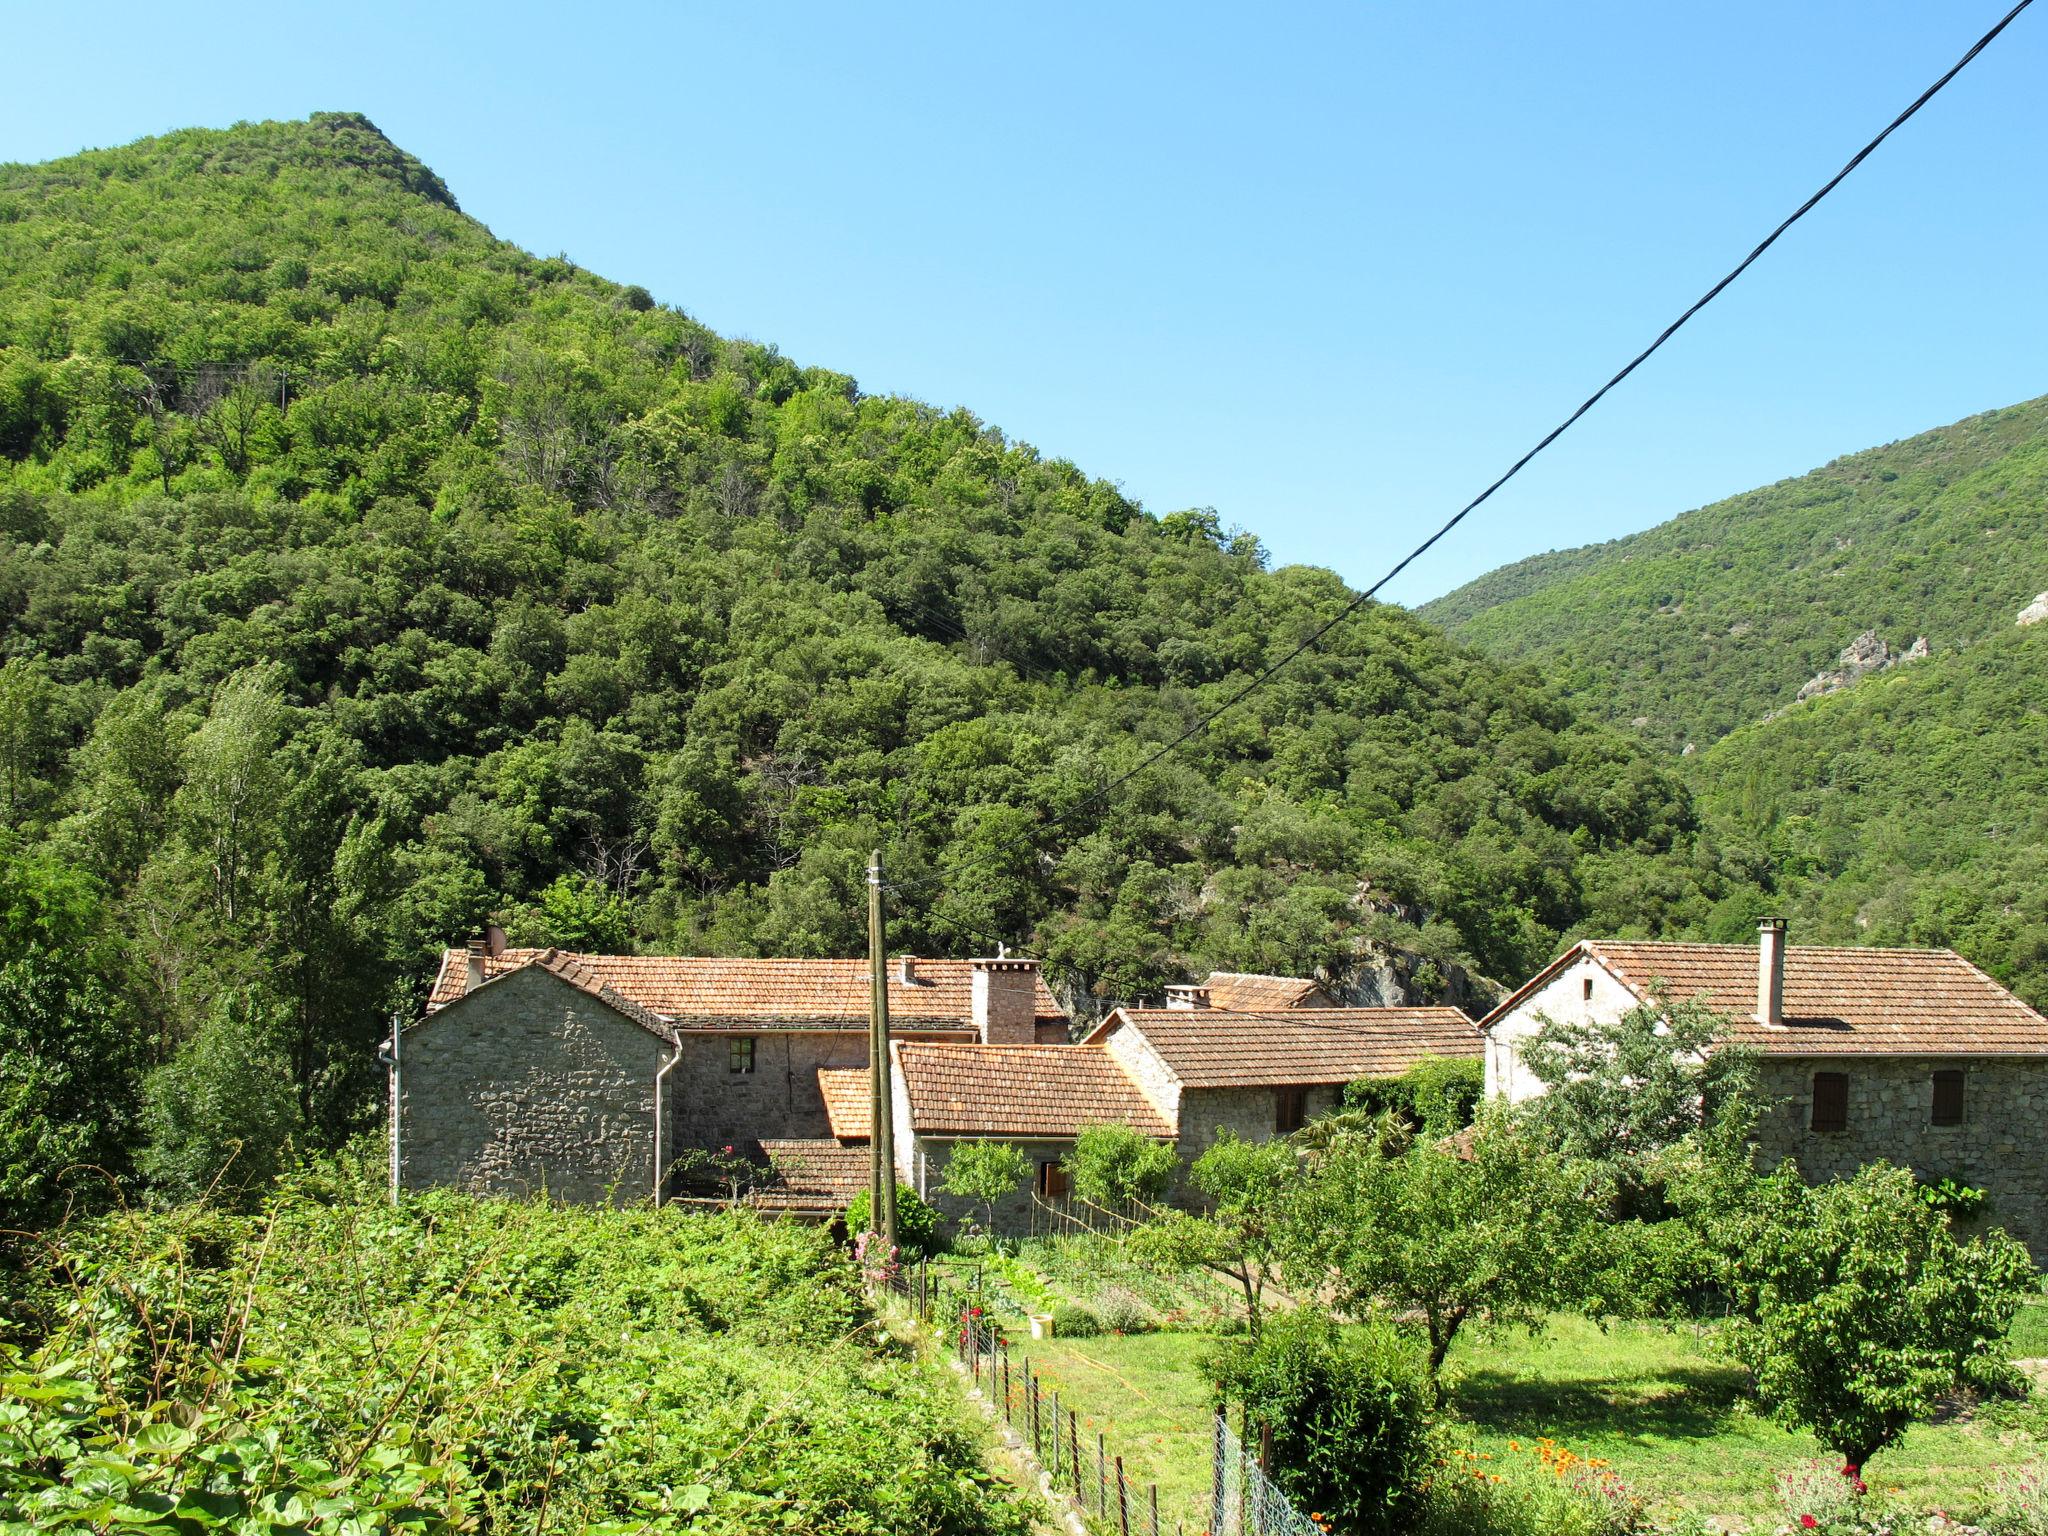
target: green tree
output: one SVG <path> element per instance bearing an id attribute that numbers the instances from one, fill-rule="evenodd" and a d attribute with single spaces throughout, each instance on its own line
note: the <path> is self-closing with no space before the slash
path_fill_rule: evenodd
<path id="1" fill-rule="evenodd" d="M 45 775 L 55 762 L 62 734 L 60 692 L 39 663 L 16 656 L 0 666 L 0 809 L 8 826 L 18 826 L 40 807 L 49 789 Z"/>
<path id="2" fill-rule="evenodd" d="M 1809 1186 L 1789 1163 L 1725 1200 L 1705 1234 L 1738 1316 L 1725 1336 L 1728 1349 L 1754 1374 L 1759 1396 L 1784 1423 L 1810 1430 L 1855 1470 L 1889 1447 L 1960 1384 L 2010 1374 L 1997 1349 L 2019 1304 L 2035 1287 L 2035 1270 L 2024 1248 L 2001 1230 L 1958 1244 L 1946 1216 L 1921 1199 L 1911 1172 L 1877 1162 L 1847 1181 Z"/>
<path id="3" fill-rule="evenodd" d="M 1135 1259 L 1171 1270 L 1201 1265 L 1235 1282 L 1244 1298 L 1248 1331 L 1255 1337 L 1262 1328 L 1265 1294 L 1278 1278 L 1289 1249 L 1289 1217 L 1302 1185 L 1302 1160 L 1296 1150 L 1280 1139 L 1248 1143 L 1225 1130 L 1191 1165 L 1188 1178 L 1206 1202 L 1203 1214 L 1171 1212 L 1135 1231 L 1127 1241 Z"/>
<path id="4" fill-rule="evenodd" d="M 1098 1125 L 1082 1128 L 1063 1163 L 1071 1178 L 1073 1191 L 1085 1200 L 1111 1208 L 1123 1208 L 1140 1201 L 1152 1202 L 1164 1196 L 1178 1167 L 1178 1157 L 1173 1145 L 1125 1125 Z"/>
<path id="5" fill-rule="evenodd" d="M 124 1128 L 131 1122 L 140 1059 L 135 1034 L 102 976 L 114 969 L 100 890 L 89 876 L 42 850 L 24 849 L 16 835 L 0 829 L 0 1226 L 30 1230 L 60 1214 L 73 1187 L 91 1204 L 107 1193 L 105 1179 L 74 1183 L 65 1176 L 86 1164 L 116 1175 L 125 1168 Z"/>
<path id="6" fill-rule="evenodd" d="M 1427 1343 L 1426 1374 L 1432 1393 L 1451 1345 L 1468 1320 L 1539 1327 L 1548 1313 L 1586 1298 L 1604 1264 L 1605 1230 L 1585 1192 L 1586 1171 L 1528 1134 L 1498 1108 L 1487 1110 L 1463 1146 L 1428 1137 L 1410 1141 L 1404 1128 L 1388 1120 L 1372 1132 L 1344 1134 L 1319 1155 L 1289 1212 L 1282 1264 L 1291 1288 L 1302 1294 L 1328 1294 L 1342 1312 L 1361 1319 L 1380 1306 L 1420 1319 Z"/>
<path id="7" fill-rule="evenodd" d="M 564 873 L 542 890 L 533 906 L 514 920 L 510 936 L 520 945 L 553 946 L 579 953 L 624 953 L 632 947 L 633 927 L 630 906 L 620 896 L 586 876 Z"/>
<path id="8" fill-rule="evenodd" d="M 1435 1135 L 1451 1135 L 1472 1123 L 1484 1092 L 1484 1064 L 1480 1059 L 1427 1057 L 1397 1077 L 1360 1079 L 1344 1086 L 1343 1106 L 1369 1116 L 1394 1112 L 1415 1129 Z"/>
<path id="9" fill-rule="evenodd" d="M 984 1230 L 993 1233 L 995 1223 L 994 1206 L 1017 1191 L 1030 1175 L 1030 1163 L 1023 1152 L 1012 1143 L 984 1140 L 956 1141 L 948 1157 L 941 1187 L 948 1193 L 980 1205 L 984 1218 Z"/>
<path id="10" fill-rule="evenodd" d="M 1632 1008 L 1612 1022 L 1545 1020 L 1537 1033 L 1520 1047 L 1521 1059 L 1546 1091 L 1526 1104 L 1530 1118 L 1566 1155 L 1598 1164 L 1614 1183 L 1617 1212 L 1630 1215 L 1657 1204 L 1655 1163 L 1664 1152 L 1686 1138 L 1711 1132 L 1727 1140 L 1745 1137 L 1756 1115 L 1756 1068 L 1753 1054 L 1732 1044 L 1730 1021 L 1696 998 L 1673 1003 L 1661 995 Z"/>
<path id="11" fill-rule="evenodd" d="M 287 724 L 280 669 L 266 665 L 238 673 L 219 687 L 206 720 L 188 739 L 183 750 L 185 781 L 176 801 L 193 849 L 207 861 L 216 913 L 229 926 L 245 917 L 252 879 L 276 832 L 275 818 L 284 786 L 275 755 Z"/>
<path id="12" fill-rule="evenodd" d="M 251 1203 L 286 1164 L 299 1115 L 289 1061 L 278 1040 L 289 1028 L 289 1007 L 253 992 L 226 995 L 167 1064 L 152 1071 L 144 1084 L 142 1124 L 146 1141 L 137 1159 L 140 1170 L 162 1197 L 174 1201 L 208 1198 L 231 1207 Z"/>

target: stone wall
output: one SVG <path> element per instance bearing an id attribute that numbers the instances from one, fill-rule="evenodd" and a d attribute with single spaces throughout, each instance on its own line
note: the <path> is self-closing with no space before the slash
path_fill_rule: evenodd
<path id="1" fill-rule="evenodd" d="M 400 1180 L 405 1189 L 452 1186 L 483 1194 L 525 1195 L 543 1192 L 571 1201 L 632 1203 L 650 1198 L 653 1166 L 653 1084 L 668 1047 L 650 1032 L 538 967 L 508 974 L 407 1030 L 402 1043 L 400 1115 Z"/>
<path id="2" fill-rule="evenodd" d="M 1758 1126 L 1760 1155 L 1770 1165 L 1790 1156 L 1811 1180 L 1851 1177 L 1864 1164 L 1881 1159 L 1910 1168 L 1925 1179 L 1948 1177 L 1989 1191 L 1991 1203 L 1977 1225 L 2005 1227 L 2041 1260 L 2048 1260 L 2048 1140 L 2041 1131 L 2048 1120 L 2048 1061 L 1984 1058 L 1765 1058 L 1760 1083 L 1768 1106 Z M 1812 1074 L 1823 1071 L 1844 1073 L 1848 1088 L 1847 1125 L 1842 1132 L 1811 1131 Z M 1954 1127 L 1931 1125 L 1932 1073 L 1955 1067 L 1966 1071 L 1963 1123 Z"/>
<path id="3" fill-rule="evenodd" d="M 1256 1142 L 1270 1140 L 1276 1133 L 1279 1089 L 1268 1087 L 1185 1089 L 1181 1097 L 1179 1151 L 1184 1171 L 1227 1130 L 1243 1141 Z M 1324 1114 L 1339 1106 L 1342 1090 L 1331 1085 L 1304 1089 L 1304 1119 Z"/>
<path id="4" fill-rule="evenodd" d="M 950 1138 L 916 1138 L 909 1147 L 907 1183 L 948 1219 L 956 1223 L 970 1216 L 978 1225 L 984 1218 L 977 1203 L 945 1192 L 942 1188 L 946 1163 L 958 1141 Z M 996 1203 L 994 1210 L 997 1233 L 1004 1235 L 1023 1235 L 1030 1230 L 1032 1200 L 1040 1163 L 1061 1161 L 1073 1150 L 1071 1140 L 1020 1140 L 1009 1141 L 1025 1154 L 1031 1165 L 1030 1173 L 1013 1194 Z M 899 1148 L 905 1138 L 899 1137 Z"/>
<path id="5" fill-rule="evenodd" d="M 694 1031 L 681 1036 L 681 1059 L 663 1084 L 674 1146 L 713 1148 L 763 1139 L 826 1138 L 831 1131 L 816 1074 L 820 1067 L 865 1068 L 869 1047 L 864 1029 L 807 1031 L 765 1031 L 749 1036 L 737 1031 Z M 742 1074 L 731 1069 L 734 1039 L 753 1039 L 753 1071 Z"/>

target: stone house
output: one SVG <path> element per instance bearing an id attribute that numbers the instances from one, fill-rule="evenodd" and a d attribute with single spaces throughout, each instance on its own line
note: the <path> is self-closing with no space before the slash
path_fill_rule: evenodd
<path id="1" fill-rule="evenodd" d="M 1174 1003 L 1163 1009 L 1119 1009 L 1078 1044 L 1057 1048 L 942 1045 L 905 1040 L 894 1045 L 895 1143 L 900 1174 L 919 1194 L 950 1214 L 965 1214 L 967 1203 L 942 1192 L 946 1161 L 960 1141 L 994 1139 L 1019 1145 L 1034 1165 L 1033 1183 L 997 1209 L 998 1227 L 1013 1231 L 1028 1220 L 1033 1195 L 1051 1200 L 1068 1193 L 1061 1161 L 1084 1128 L 1105 1123 L 1126 1124 L 1174 1145 L 1184 1169 L 1226 1129 L 1246 1140 L 1263 1140 L 1298 1129 L 1306 1118 L 1336 1107 L 1344 1084 L 1361 1077 L 1399 1075 L 1427 1056 L 1478 1057 L 1482 1045 L 1474 1023 L 1454 1008 L 1228 1010 Z M 866 1077 L 857 1072 L 838 1093 L 854 1110 L 839 1128 L 854 1136 L 865 1130 Z"/>
<path id="2" fill-rule="evenodd" d="M 633 1201 L 673 1192 L 673 1171 L 684 1148 L 727 1148 L 802 1174 L 786 1181 L 788 1203 L 822 1205 L 838 1199 L 855 1162 L 832 1132 L 821 1077 L 837 1069 L 866 1068 L 870 980 L 866 961 L 584 955 L 516 949 L 490 954 L 482 942 L 444 954 L 423 1019 L 401 1032 L 391 1056 L 394 1179 L 404 1189 L 449 1184 L 493 1194 L 548 1192 L 568 1199 Z M 1029 960 L 928 960 L 904 957 L 891 966 L 888 986 L 893 1033 L 905 1040 L 1021 1045 L 1068 1038 L 1070 1023 Z"/>
<path id="3" fill-rule="evenodd" d="M 1771 1164 L 1790 1157 L 1810 1180 L 1844 1177 L 1874 1159 L 1908 1167 L 1929 1181 L 1949 1177 L 1990 1192 L 1985 1222 L 2004 1226 L 2042 1259 L 2048 1252 L 2048 1020 L 1952 951 L 1788 946 L 1782 920 L 1762 924 L 1758 946 L 1588 940 L 1572 946 L 1482 1020 L 1488 1091 L 1518 1102 L 1543 1091 L 1520 1059 L 1520 1046 L 1548 1020 L 1606 1022 L 1659 995 L 1674 1001 L 1696 998 L 1731 1018 L 1733 1042 L 1756 1052 L 1766 1106 L 1758 1127 L 1759 1155 Z"/>

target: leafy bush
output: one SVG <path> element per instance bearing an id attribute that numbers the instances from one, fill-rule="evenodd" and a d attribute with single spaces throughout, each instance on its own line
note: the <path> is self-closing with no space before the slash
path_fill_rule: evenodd
<path id="1" fill-rule="evenodd" d="M 1007 1142 L 983 1140 L 957 1141 L 949 1152 L 941 1184 L 947 1193 L 975 1202 L 983 1208 L 984 1228 L 992 1233 L 995 1222 L 994 1209 L 996 1203 L 1016 1193 L 1030 1173 L 1030 1163 L 1021 1150 Z"/>
<path id="2" fill-rule="evenodd" d="M 1128 1289 L 1120 1286 L 1106 1286 L 1092 1293 L 1089 1305 L 1105 1331 L 1121 1334 L 1143 1331 L 1150 1321 L 1150 1313 L 1142 1300 Z"/>
<path id="3" fill-rule="evenodd" d="M 612 1211 L 427 1195 L 390 1208 L 373 1188 L 328 1174 L 287 1178 L 264 1218 L 182 1209 L 159 1215 L 126 1214 L 53 1236 L 29 1353 L 0 1363 L 0 1525 L 56 1532 L 122 1526 L 171 1532 L 211 1525 L 377 1530 L 417 1521 L 428 1530 L 531 1529 L 544 1522 L 560 1530 L 741 1534 L 766 1528 L 841 1536 L 896 1530 L 1015 1536 L 1024 1522 L 987 1473 L 951 1386 L 879 1346 L 854 1274 L 822 1230 L 736 1212 Z"/>
<path id="4" fill-rule="evenodd" d="M 1219 1396 L 1227 1404 L 1242 1405 L 1249 1429 L 1270 1435 L 1274 1478 L 1298 1508 L 1325 1514 L 1339 1529 L 1365 1536 L 1408 1532 L 1422 1507 L 1435 1460 L 1421 1362 L 1410 1340 L 1382 1322 L 1342 1328 L 1317 1311 L 1304 1308 L 1268 1320 L 1257 1337 L 1223 1343 L 1210 1363 Z"/>
<path id="5" fill-rule="evenodd" d="M 904 1260 L 928 1258 L 944 1252 L 946 1245 L 942 1234 L 940 1213 L 920 1197 L 910 1186 L 898 1183 L 896 1196 L 899 1252 Z M 850 1203 L 845 1219 L 846 1231 L 851 1237 L 869 1229 L 872 1198 L 864 1189 Z"/>
<path id="6" fill-rule="evenodd" d="M 137 1160 L 141 1171 L 159 1193 L 174 1201 L 208 1198 L 233 1207 L 251 1202 L 286 1165 L 298 1114 L 288 1061 L 277 1043 L 287 1009 L 253 991 L 225 996 L 190 1040 L 145 1080 L 143 1122 L 146 1140 Z"/>
<path id="7" fill-rule="evenodd" d="M 1430 1488 L 1425 1510 L 1416 1523 L 1412 1536 L 1651 1536 L 1708 1536 L 1711 1528 L 1692 1516 L 1671 1527 L 1652 1522 L 1644 1499 L 1602 1461 L 1580 1457 L 1550 1439 L 1540 1439 L 1527 1445 L 1511 1441 L 1508 1454 L 1497 1458 L 1460 1450 L 1445 1458 Z"/>
<path id="8" fill-rule="evenodd" d="M 2038 1460 L 2031 1464 L 2002 1473 L 1994 1489 L 1992 1509 L 1982 1523 L 1987 1536 L 2048 1536 L 2048 1463 Z"/>
<path id="9" fill-rule="evenodd" d="M 1123 1208 L 1135 1201 L 1155 1201 L 1165 1194 L 1179 1163 L 1175 1147 L 1126 1125 L 1104 1124 L 1082 1128 L 1063 1164 L 1071 1176 L 1074 1190 L 1081 1198 L 1109 1208 Z"/>
<path id="10" fill-rule="evenodd" d="M 1477 1058 L 1449 1058 L 1427 1057 L 1397 1077 L 1359 1079 L 1346 1085 L 1343 1095 L 1344 1106 L 1374 1114 L 1394 1112 L 1415 1129 L 1440 1135 L 1451 1134 L 1471 1124 L 1484 1091 L 1484 1062 Z"/>
<path id="11" fill-rule="evenodd" d="M 1060 1337 L 1083 1338 L 1097 1336 L 1102 1330 L 1101 1323 L 1094 1313 L 1087 1308 L 1075 1303 L 1061 1303 L 1053 1308 L 1051 1314 L 1055 1335 Z"/>

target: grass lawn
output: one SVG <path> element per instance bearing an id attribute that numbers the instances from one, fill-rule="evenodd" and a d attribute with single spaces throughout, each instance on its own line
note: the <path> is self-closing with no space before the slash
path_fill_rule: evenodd
<path id="1" fill-rule="evenodd" d="M 1713 1354 L 1703 1332 L 1683 1327 L 1615 1323 L 1604 1331 L 1577 1317 L 1561 1316 L 1543 1334 L 1468 1332 L 1453 1350 L 1446 1374 L 1455 1438 L 1481 1454 L 1512 1458 L 1511 1444 L 1547 1436 L 1582 1456 L 1606 1459 L 1666 1515 L 1687 1508 L 1768 1529 L 1776 1474 L 1825 1453 L 1813 1437 L 1785 1430 L 1757 1413 L 1743 1398 L 1743 1372 Z M 1027 1356 L 1082 1414 L 1084 1439 L 1102 1427 L 1135 1481 L 1160 1483 L 1162 1517 L 1203 1529 L 1209 1474 L 1209 1400 L 1199 1358 L 1214 1336 L 1196 1331 L 1013 1343 L 1013 1365 Z M 1944 1422 L 1914 1426 L 1900 1446 L 1872 1462 L 1869 1480 L 1923 1509 L 1970 1513 L 2001 1468 L 2039 1456 L 2048 1444 L 2048 1404 L 2039 1390 L 2027 1402 L 1988 1402 Z M 2048 1357 L 2048 1304 L 2036 1303 L 2015 1324 L 2011 1351 L 2017 1357 Z"/>
<path id="2" fill-rule="evenodd" d="M 1744 1373 L 1712 1353 L 1703 1334 L 1683 1328 L 1615 1323 L 1604 1332 L 1581 1318 L 1560 1317 L 1538 1337 L 1517 1330 L 1461 1337 L 1447 1365 L 1448 1394 L 1475 1451 L 1509 1457 L 1511 1444 L 1546 1435 L 1582 1456 L 1604 1459 L 1666 1514 L 1685 1506 L 1710 1515 L 1745 1517 L 1753 1524 L 1776 1511 L 1772 1491 L 1776 1473 L 1827 1454 L 1812 1436 L 1787 1430 L 1759 1415 L 1743 1397 Z M 1896 1448 L 1873 1460 L 1866 1474 L 1873 1487 L 1897 1491 L 1917 1509 L 1970 1512 L 1999 1469 L 2035 1457 L 2048 1442 L 2048 1409 L 2038 1395 L 2026 1402 L 1989 1402 L 1946 1422 L 1916 1425 Z M 2048 1322 L 2038 1306 L 2029 1310 L 2022 1345 Z"/>

